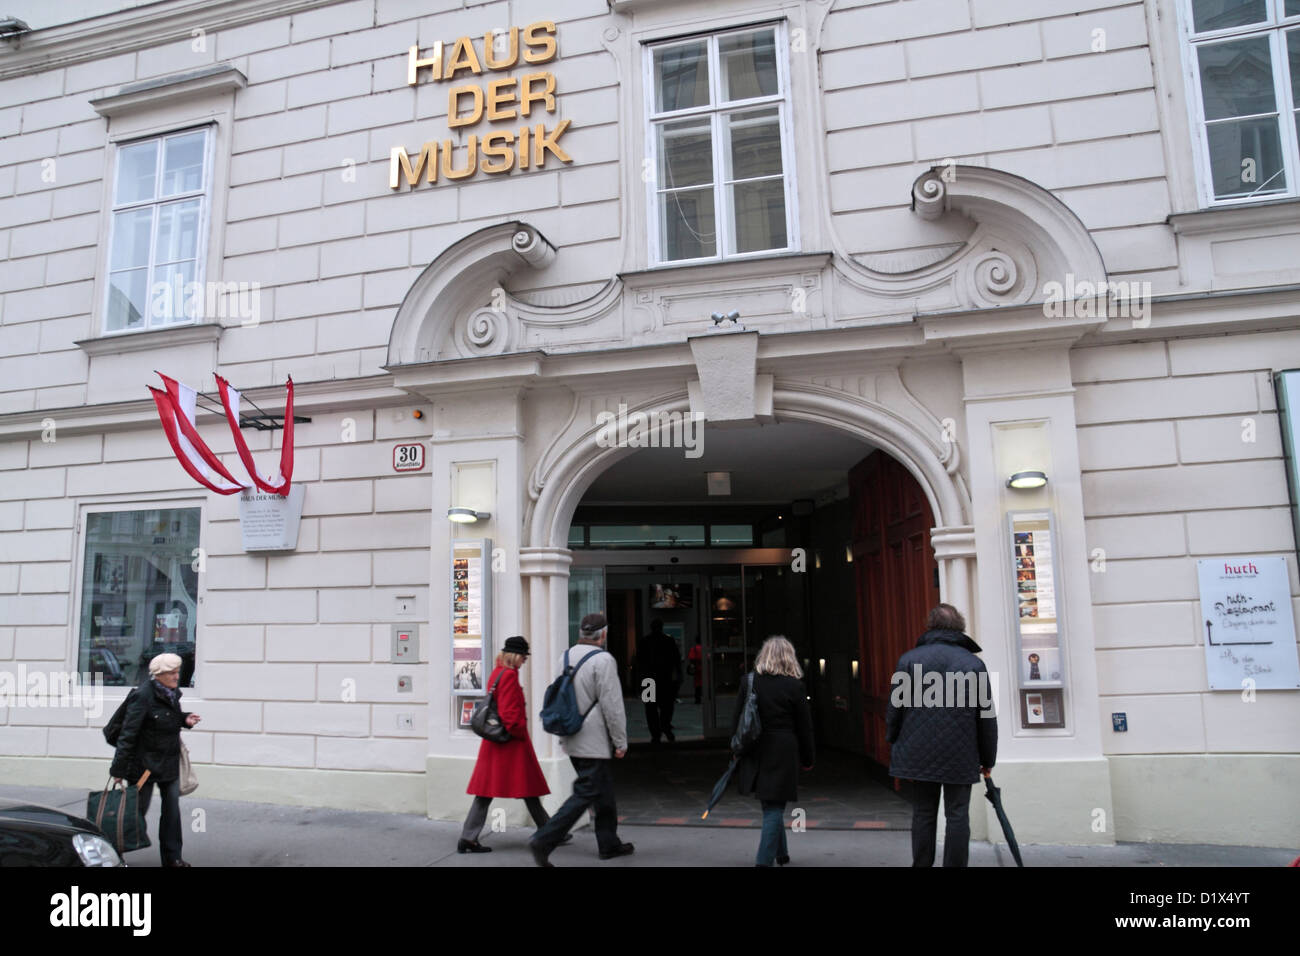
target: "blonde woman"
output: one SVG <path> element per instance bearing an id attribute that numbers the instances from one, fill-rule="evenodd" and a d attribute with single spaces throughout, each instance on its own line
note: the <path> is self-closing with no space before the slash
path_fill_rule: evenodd
<path id="1" fill-rule="evenodd" d="M 811 770 L 814 762 L 814 748 L 811 716 L 801 670 L 792 645 L 785 636 L 770 636 L 761 647 L 751 676 L 756 692 L 762 733 L 757 746 L 740 760 L 736 772 L 740 794 L 756 794 L 762 808 L 762 827 L 756 865 L 771 867 L 774 862 L 784 865 L 790 862 L 784 827 L 784 813 L 787 804 L 796 800 L 798 769 Z M 736 723 L 743 709 L 743 699 L 738 699 L 736 710 Z M 747 692 L 748 684 L 741 684 Z"/>
<path id="2" fill-rule="evenodd" d="M 466 793 L 475 796 L 456 847 L 459 853 L 484 853 L 492 850 L 479 841 L 493 797 L 523 798 L 530 814 L 539 828 L 550 819 L 539 799 L 550 792 L 528 735 L 525 698 L 518 677 L 518 669 L 529 655 L 529 643 L 521 636 L 513 636 L 507 639 L 488 681 L 488 688 L 495 688 L 498 715 L 513 739 L 503 744 L 484 739 Z"/>

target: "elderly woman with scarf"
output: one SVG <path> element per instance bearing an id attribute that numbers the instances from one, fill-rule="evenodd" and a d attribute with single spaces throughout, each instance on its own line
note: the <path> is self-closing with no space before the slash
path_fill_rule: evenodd
<path id="1" fill-rule="evenodd" d="M 195 726 L 200 720 L 199 715 L 181 711 L 179 683 L 182 660 L 177 654 L 165 653 L 153 658 L 149 665 L 150 678 L 133 691 L 124 719 L 110 772 L 113 777 L 136 785 L 147 770 L 150 775 L 140 790 L 141 813 L 147 811 L 155 784 L 161 789 L 162 799 L 159 836 L 162 864 L 166 867 L 190 867 L 182 858 L 182 828 L 179 804 L 180 790 L 180 730 Z"/>

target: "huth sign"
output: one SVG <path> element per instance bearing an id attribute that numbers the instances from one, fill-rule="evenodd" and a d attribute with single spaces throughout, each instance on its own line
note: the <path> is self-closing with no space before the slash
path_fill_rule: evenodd
<path id="1" fill-rule="evenodd" d="M 409 47 L 407 82 L 413 86 L 423 82 L 448 83 L 447 127 L 449 132 L 509 120 L 524 120 L 517 129 L 468 133 L 462 157 L 452 138 L 423 142 L 415 162 L 404 146 L 394 146 L 390 153 L 390 189 L 399 190 L 403 179 L 413 189 L 423 177 L 428 183 L 460 180 L 479 172 L 497 174 L 543 167 L 551 155 L 564 164 L 573 162 L 558 142 L 572 123 L 568 118 L 550 127 L 546 122 L 528 122 L 536 113 L 555 114 L 557 106 L 556 81 L 552 71 L 539 71 L 484 80 L 487 74 L 514 70 L 521 65 L 540 65 L 556 59 L 558 52 L 556 23 L 542 20 L 525 26 L 487 32 L 481 39 L 463 35 L 448 47 L 438 40 L 427 57 L 421 58 L 418 46 Z"/>

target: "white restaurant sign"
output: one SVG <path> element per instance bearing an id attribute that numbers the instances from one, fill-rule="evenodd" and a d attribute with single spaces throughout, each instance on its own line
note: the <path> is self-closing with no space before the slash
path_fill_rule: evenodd
<path id="1" fill-rule="evenodd" d="M 1300 686 L 1300 671 L 1287 565 L 1284 557 L 1245 556 L 1200 560 L 1197 566 L 1209 689 L 1241 690 L 1250 679 L 1256 689 L 1295 689 Z"/>

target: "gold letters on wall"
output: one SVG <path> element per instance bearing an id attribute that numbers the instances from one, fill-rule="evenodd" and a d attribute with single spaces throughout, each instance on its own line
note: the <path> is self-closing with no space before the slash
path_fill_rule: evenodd
<path id="1" fill-rule="evenodd" d="M 539 65 L 554 60 L 558 53 L 555 22 L 542 21 L 520 28 L 490 32 L 483 36 L 481 57 L 472 37 L 463 36 L 448 46 L 437 40 L 429 57 L 421 59 L 418 45 L 409 48 L 407 81 L 410 86 L 425 81 L 439 82 L 462 81 L 448 88 L 447 127 L 451 130 L 514 119 L 526 121 L 517 130 L 468 134 L 463 158 L 451 138 L 426 141 L 414 162 L 404 146 L 394 146 L 390 153 L 390 189 L 399 189 L 403 178 L 413 188 L 424 175 L 427 182 L 464 179 L 478 171 L 493 174 L 544 167 L 549 154 L 564 164 L 573 162 L 558 142 L 572 122 L 568 118 L 551 127 L 544 122 L 527 122 L 535 112 L 555 114 L 557 101 L 555 76 L 549 71 L 499 78 L 485 82 L 463 82 L 488 72 L 510 70 L 521 64 Z"/>

